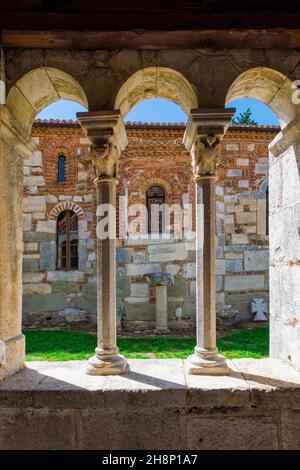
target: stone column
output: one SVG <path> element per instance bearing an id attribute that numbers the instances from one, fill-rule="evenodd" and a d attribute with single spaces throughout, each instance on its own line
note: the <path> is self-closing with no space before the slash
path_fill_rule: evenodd
<path id="1" fill-rule="evenodd" d="M 270 261 L 269 284 L 270 301 L 269 305 L 270 319 L 270 356 L 292 364 L 296 369 L 300 371 L 300 118 L 298 117 L 291 122 L 278 134 L 270 145 L 269 166 L 269 245 Z"/>
<path id="2" fill-rule="evenodd" d="M 98 339 L 95 355 L 89 362 L 88 373 L 92 375 L 113 375 L 125 373 L 127 366 L 126 359 L 119 352 L 116 341 L 116 205 L 116 185 L 118 181 L 118 165 L 121 152 L 127 144 L 127 136 L 123 120 L 118 110 L 111 111 L 78 113 L 77 117 L 84 131 L 91 142 L 91 156 L 95 174 L 95 182 L 97 194 L 97 213 L 98 217 L 97 238 L 97 303 Z M 109 225 L 100 228 L 100 220 L 108 220 Z M 103 237 L 102 228 L 107 232 L 106 238 Z M 107 207 L 103 207 L 104 203 Z"/>
<path id="3" fill-rule="evenodd" d="M 158 285 L 155 287 L 156 303 L 156 329 L 160 331 L 168 331 L 168 323 L 167 300 L 167 285 Z"/>
<path id="4" fill-rule="evenodd" d="M 224 357 L 218 354 L 216 343 L 216 302 L 215 269 L 216 245 L 215 241 L 216 231 L 216 202 L 215 185 L 216 173 L 219 162 L 222 138 L 234 114 L 235 109 L 199 109 L 191 111 L 184 138 L 184 144 L 191 153 L 194 176 L 196 187 L 196 274 L 197 278 L 196 293 L 196 328 L 197 342 L 194 353 L 187 359 L 187 367 L 190 374 L 201 374 L 222 375 L 227 374 L 229 370 Z"/>
<path id="5" fill-rule="evenodd" d="M 0 263 L 0 382 L 24 366 L 25 342 L 21 327 L 22 323 L 22 265 L 23 231 L 23 212 L 22 208 L 23 198 L 23 158 L 30 158 L 32 152 L 35 148 L 34 144 L 17 123 L 4 105 L 0 105 L 0 212 L 1 216 L 0 233 L 1 258 Z"/>

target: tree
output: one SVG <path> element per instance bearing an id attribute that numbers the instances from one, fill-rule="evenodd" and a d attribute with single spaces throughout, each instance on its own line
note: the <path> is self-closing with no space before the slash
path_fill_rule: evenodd
<path id="1" fill-rule="evenodd" d="M 244 113 L 240 113 L 240 114 L 237 118 L 233 119 L 233 124 L 248 124 L 257 125 L 257 122 L 255 121 L 251 118 L 252 112 L 250 108 L 248 108 Z"/>

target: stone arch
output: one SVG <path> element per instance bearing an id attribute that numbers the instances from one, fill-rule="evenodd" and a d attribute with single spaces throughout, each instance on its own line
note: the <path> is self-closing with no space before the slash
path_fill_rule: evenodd
<path id="1" fill-rule="evenodd" d="M 188 116 L 191 109 L 198 107 L 198 100 L 196 91 L 189 81 L 180 73 L 175 70 L 163 67 L 148 67 L 139 70 L 129 77 L 125 83 L 121 87 L 117 95 L 115 103 L 115 109 L 120 109 L 122 116 L 126 115 L 130 110 L 134 106 L 144 99 L 155 98 L 165 98 L 179 105 Z"/>
<path id="2" fill-rule="evenodd" d="M 248 70 L 239 75 L 230 86 L 227 93 L 225 103 L 238 99 L 247 97 L 257 99 L 270 107 L 277 116 L 283 128 L 296 116 L 297 111 L 292 99 L 295 88 L 289 78 L 280 72 L 270 68 L 264 67 L 257 67 Z"/>
<path id="3" fill-rule="evenodd" d="M 71 100 L 79 103 L 88 108 L 88 103 L 86 95 L 82 87 L 78 81 L 70 75 L 58 69 L 44 66 L 32 70 L 23 75 L 10 89 L 7 96 L 6 105 L 9 110 L 23 128 L 30 134 L 32 124 L 36 116 L 43 108 L 52 103 L 61 99 Z"/>
<path id="4" fill-rule="evenodd" d="M 49 219 L 52 220 L 56 220 L 60 213 L 66 210 L 70 210 L 76 213 L 78 220 L 83 220 L 85 219 L 85 215 L 83 210 L 80 206 L 75 203 L 71 201 L 65 201 L 60 203 L 59 203 L 53 207 L 49 215 Z"/>

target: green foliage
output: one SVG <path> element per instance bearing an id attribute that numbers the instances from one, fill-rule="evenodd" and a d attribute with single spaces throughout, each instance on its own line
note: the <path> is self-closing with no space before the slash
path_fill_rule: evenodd
<path id="1" fill-rule="evenodd" d="M 257 122 L 255 121 L 251 118 L 252 112 L 250 108 L 246 108 L 248 109 L 243 113 L 240 113 L 238 117 L 233 119 L 233 124 L 237 124 L 239 125 L 244 124 L 257 125 Z"/>
<path id="2" fill-rule="evenodd" d="M 51 361 L 62 361 L 88 359 L 94 354 L 94 350 L 96 346 L 96 338 L 95 334 L 60 330 L 28 330 L 24 332 L 26 339 L 26 361 L 44 360 Z M 122 353 L 128 358 L 180 358 L 184 359 L 192 352 L 195 345 L 195 338 L 187 337 L 178 338 L 170 337 L 160 337 L 133 338 L 126 338 L 122 337 L 118 338 L 118 345 Z M 269 340 L 269 329 L 266 327 L 256 327 L 254 328 L 248 328 L 226 336 L 218 340 L 219 352 L 229 358 L 241 358 L 245 357 L 260 358 L 268 356 Z"/>

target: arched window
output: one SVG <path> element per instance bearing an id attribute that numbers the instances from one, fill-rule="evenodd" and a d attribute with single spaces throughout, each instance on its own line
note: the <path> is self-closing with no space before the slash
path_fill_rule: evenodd
<path id="1" fill-rule="evenodd" d="M 65 167 L 66 159 L 64 155 L 60 155 L 58 158 L 58 182 L 61 183 L 65 182 Z"/>
<path id="2" fill-rule="evenodd" d="M 78 218 L 75 212 L 70 210 L 66 210 L 61 213 L 58 217 L 57 222 L 57 269 L 67 270 L 78 269 Z"/>
<path id="3" fill-rule="evenodd" d="M 163 233 L 163 216 L 162 211 L 151 211 L 152 205 L 159 206 L 166 203 L 166 197 L 164 189 L 160 186 L 155 185 L 150 187 L 147 191 L 146 196 L 146 203 L 148 215 L 148 233 L 154 232 Z M 151 213 L 152 215 L 158 213 L 158 220 L 152 220 Z"/>

